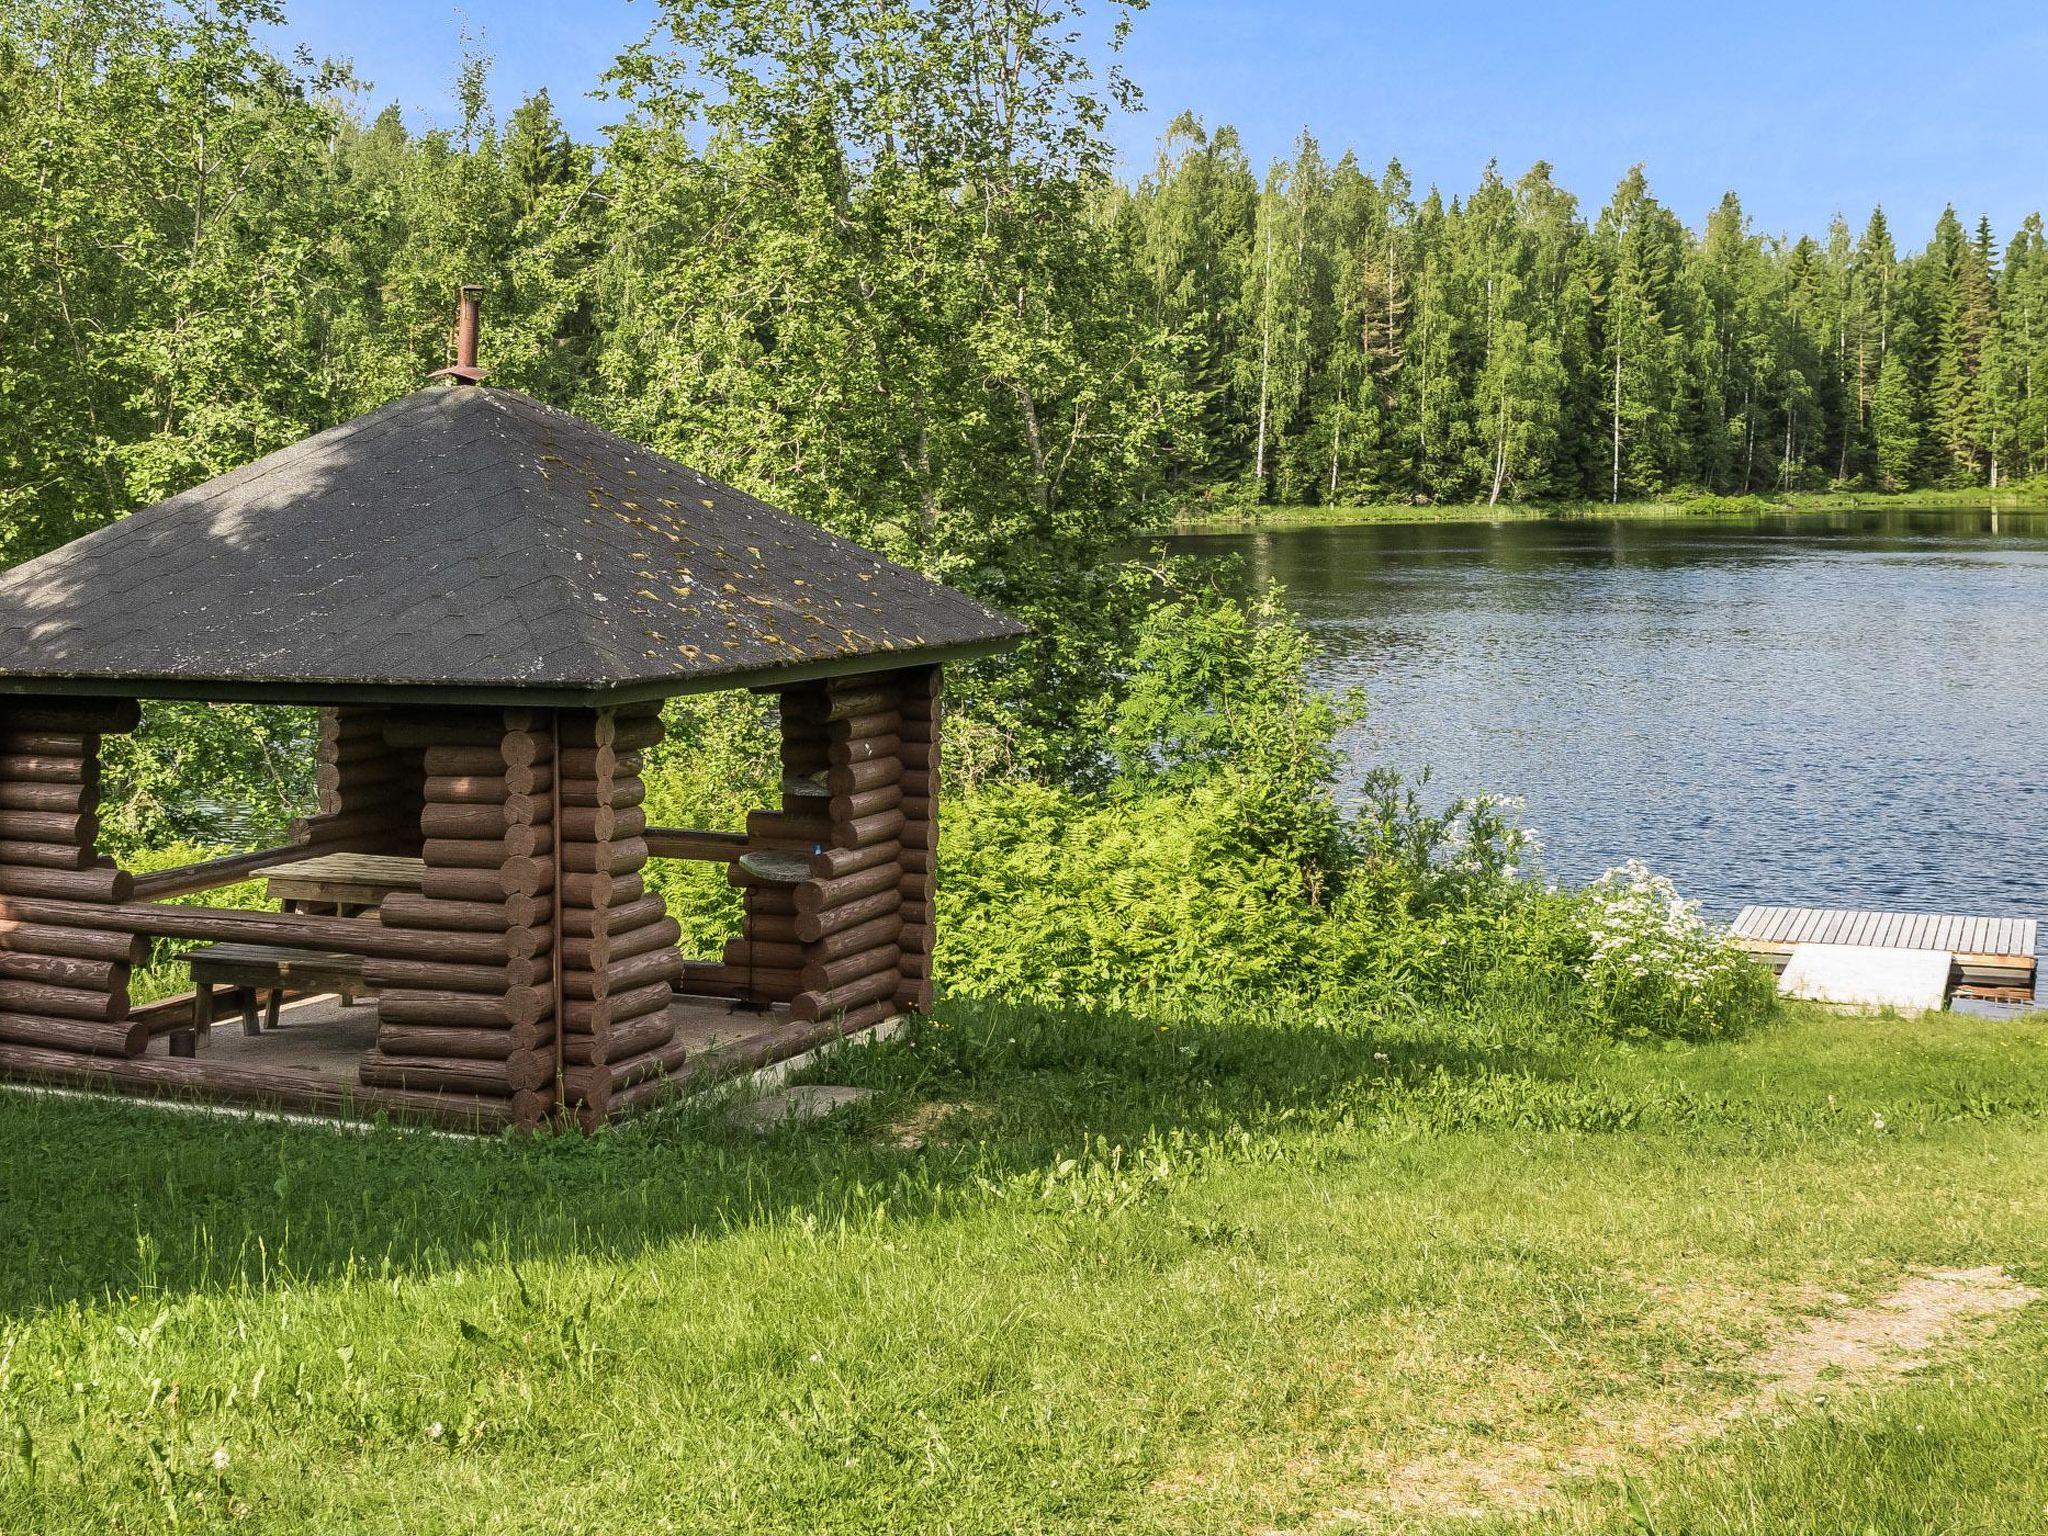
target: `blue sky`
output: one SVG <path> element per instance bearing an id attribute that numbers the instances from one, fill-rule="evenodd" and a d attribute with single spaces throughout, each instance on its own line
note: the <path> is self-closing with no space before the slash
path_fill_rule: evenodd
<path id="1" fill-rule="evenodd" d="M 1512 177 L 1538 157 L 1552 161 L 1562 183 L 1595 208 L 1631 163 L 1644 160 L 1656 192 L 1695 226 L 1725 188 L 1736 188 L 1763 230 L 1819 233 L 1838 209 L 1859 229 L 1872 204 L 1883 203 L 1903 244 L 1917 246 L 1947 200 L 1969 220 L 1987 213 L 2003 237 L 2024 214 L 2048 203 L 2048 4 L 1990 0 L 1684 4 L 1484 0 L 1434 6 L 1311 0 L 1159 0 L 1139 18 L 1124 64 L 1145 90 L 1149 111 L 1116 124 L 1116 139 L 1134 168 L 1148 164 L 1158 132 L 1180 107 L 1238 126 L 1257 164 L 1284 153 L 1305 125 L 1333 152 L 1351 146 L 1373 167 L 1398 154 L 1418 183 L 1469 189 L 1490 157 Z M 651 0 L 497 0 L 456 7 L 437 0 L 288 0 L 287 38 L 350 60 L 375 84 L 374 102 L 399 101 L 416 124 L 446 120 L 455 61 L 465 29 L 495 59 L 494 88 L 503 108 L 544 84 L 575 131 L 593 135 L 611 109 L 582 97 L 621 45 L 643 33 L 656 13 Z"/>

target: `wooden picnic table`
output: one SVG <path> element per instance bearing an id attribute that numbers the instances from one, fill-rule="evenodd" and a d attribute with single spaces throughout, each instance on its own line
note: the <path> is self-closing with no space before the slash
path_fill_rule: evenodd
<path id="1" fill-rule="evenodd" d="M 285 911 L 314 911 L 330 909 L 340 916 L 351 916 L 376 907 L 385 896 L 396 892 L 418 893 L 423 887 L 424 863 L 420 858 L 391 855 L 333 853 L 269 867 L 265 872 L 268 896 L 282 903 Z"/>

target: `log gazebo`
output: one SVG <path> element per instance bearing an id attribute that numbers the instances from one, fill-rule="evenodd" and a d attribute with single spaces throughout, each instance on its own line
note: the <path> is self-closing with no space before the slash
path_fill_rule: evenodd
<path id="1" fill-rule="evenodd" d="M 572 1118 L 588 1128 L 655 1101 L 697 1071 L 777 1060 L 930 1003 L 941 667 L 1015 644 L 1023 626 L 976 601 L 576 417 L 478 381 L 471 351 L 453 377 L 128 517 L 0 576 L 0 1074 L 10 1079 L 349 1114 L 385 1112 L 491 1129 Z M 137 877 L 97 850 L 100 739 L 138 726 L 141 698 L 317 706 L 319 810 L 294 825 L 292 844 Z M 765 691 L 780 705 L 781 802 L 749 816 L 744 833 L 647 826 L 641 754 L 661 740 L 664 699 L 717 688 Z M 744 890 L 744 931 L 713 961 L 686 961 L 676 925 L 642 877 L 649 858 L 716 860 Z M 168 903 L 284 866 L 327 868 L 343 853 L 397 872 L 371 906 L 308 902 L 276 914 Z M 128 975 L 155 937 L 207 941 L 212 964 L 251 983 L 241 1031 L 211 1028 L 211 993 L 131 1008 Z M 325 991 L 335 975 L 359 976 L 362 1007 L 328 998 L 275 1013 L 280 992 Z M 275 971 L 267 1017 L 257 1013 L 255 978 Z"/>

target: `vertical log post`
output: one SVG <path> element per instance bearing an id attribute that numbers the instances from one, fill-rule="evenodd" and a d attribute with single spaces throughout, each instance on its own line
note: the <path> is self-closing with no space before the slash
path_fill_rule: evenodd
<path id="1" fill-rule="evenodd" d="M 555 719 L 560 742 L 562 989 L 565 1030 L 562 1041 L 562 1101 L 585 1129 L 593 1129 L 623 1105 L 656 1092 L 685 1059 L 668 1013 L 674 982 L 682 973 L 678 926 L 657 894 L 647 892 L 642 872 L 647 859 L 641 753 L 663 739 L 658 706 L 613 711 L 561 711 Z"/>
<path id="2" fill-rule="evenodd" d="M 901 881 L 903 930 L 900 938 L 902 983 L 895 997 L 903 1009 L 928 1012 L 932 1001 L 932 957 L 935 932 L 935 910 L 940 729 L 942 721 L 942 670 L 936 666 L 903 673 L 902 777 L 904 825 Z"/>
<path id="3" fill-rule="evenodd" d="M 132 878 L 97 852 L 101 736 L 135 729 L 140 708 L 131 700 L 0 697 L 0 1041 L 94 1056 L 134 1057 L 147 1048 L 147 1029 L 129 1019 L 129 975 L 146 954 L 146 941 L 123 934 L 21 921 L 10 911 L 10 897 L 49 897 L 96 903 L 125 902 L 132 894 Z"/>
<path id="4" fill-rule="evenodd" d="M 365 1086 L 431 1091 L 503 1101 L 514 1125 L 539 1126 L 558 1101 L 552 905 L 557 898 L 553 793 L 556 747 L 544 711 L 393 711 L 383 724 L 386 738 L 398 750 L 419 752 L 424 775 L 418 826 L 425 871 L 421 893 L 389 895 L 379 910 L 386 927 L 481 933 L 503 937 L 505 960 L 489 966 L 371 958 L 365 962 L 364 981 L 378 989 L 378 1047 L 366 1055 L 357 1075 Z"/>

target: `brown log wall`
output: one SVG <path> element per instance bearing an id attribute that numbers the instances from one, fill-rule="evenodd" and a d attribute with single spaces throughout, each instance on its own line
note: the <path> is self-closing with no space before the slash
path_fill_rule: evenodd
<path id="1" fill-rule="evenodd" d="M 101 736 L 135 729 L 140 713 L 134 702 L 17 697 L 0 699 L 0 1044 L 40 1048 L 78 1058 L 127 1058 L 142 1054 L 149 1030 L 129 1014 L 129 972 L 146 954 L 147 940 L 31 915 L 31 907 L 50 899 L 100 906 L 127 900 L 133 880 L 97 852 Z"/>
<path id="2" fill-rule="evenodd" d="M 902 877 L 898 886 L 903 898 L 903 927 L 898 943 L 903 953 L 896 1004 L 906 1010 L 925 1011 L 931 1007 L 934 925 L 940 732 L 942 721 L 942 672 L 934 667 L 909 675 L 902 706 L 903 724 Z"/>
<path id="3" fill-rule="evenodd" d="M 371 805 L 350 806 L 347 796 L 393 797 L 411 819 L 411 829 L 391 827 L 382 846 L 390 852 L 409 847 L 426 861 L 422 892 L 388 898 L 378 914 L 385 929 L 417 932 L 422 951 L 444 948 L 448 959 L 370 957 L 363 978 L 378 990 L 379 1040 L 357 1072 L 363 1086 L 488 1100 L 487 1121 L 537 1127 L 552 1111 L 558 1098 L 554 996 L 553 735 L 545 711 L 341 711 L 323 731 L 323 767 L 333 767 L 337 798 L 331 812 L 323 777 L 323 812 L 349 817 Z M 497 812 L 489 818 L 461 819 L 476 809 Z"/>
<path id="4" fill-rule="evenodd" d="M 592 1129 L 610 1116 L 624 1091 L 675 1073 L 684 1059 L 667 1012 L 683 963 L 676 946 L 681 932 L 657 895 L 647 892 L 642 872 L 648 856 L 642 812 L 641 754 L 663 738 L 658 706 L 611 711 L 563 711 L 559 717 L 562 752 L 560 855 L 563 872 L 561 984 L 565 1030 L 562 1043 L 562 1099 L 581 1124 Z"/>
<path id="5" fill-rule="evenodd" d="M 692 969 L 689 990 L 743 998 L 757 1005 L 786 1002 L 798 1022 L 837 1020 L 848 1030 L 930 1003 L 932 860 L 940 684 L 939 668 L 921 668 L 794 687 L 781 693 L 781 808 L 753 814 L 748 821 L 749 849 L 793 854 L 805 861 L 806 879 L 767 879 L 734 862 L 729 877 L 745 893 L 745 934 L 727 944 L 722 966 Z"/>

